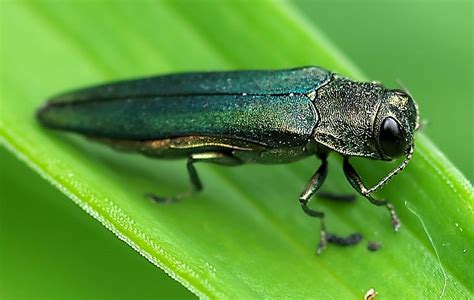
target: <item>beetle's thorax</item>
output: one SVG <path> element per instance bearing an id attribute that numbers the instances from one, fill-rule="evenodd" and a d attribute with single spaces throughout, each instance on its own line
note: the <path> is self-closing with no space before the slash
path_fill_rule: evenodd
<path id="1" fill-rule="evenodd" d="M 319 121 L 313 133 L 315 141 L 343 155 L 368 157 L 376 159 L 381 158 L 374 142 L 373 131 L 373 126 L 380 104 L 380 100 L 385 90 L 380 84 L 368 82 L 356 82 L 334 74 L 332 78 L 324 87 L 318 88 L 314 103 L 319 115 Z"/>

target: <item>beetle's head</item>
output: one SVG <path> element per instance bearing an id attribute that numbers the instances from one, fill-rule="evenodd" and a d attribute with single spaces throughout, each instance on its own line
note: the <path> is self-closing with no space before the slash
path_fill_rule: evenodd
<path id="1" fill-rule="evenodd" d="M 313 137 L 316 142 L 328 148 L 345 156 L 357 156 L 381 160 L 391 160 L 413 151 L 413 138 L 414 132 L 418 125 L 418 113 L 416 105 L 412 98 L 407 93 L 400 90 L 389 90 L 376 82 L 357 82 L 334 74 L 332 80 L 318 90 L 314 102 L 319 118 L 318 122 L 314 129 Z"/>
<path id="2" fill-rule="evenodd" d="M 386 90 L 382 95 L 380 104 L 373 126 L 373 132 L 376 145 L 381 159 L 386 160 L 391 160 L 409 152 L 413 146 L 413 141 L 414 133 L 419 124 L 418 111 L 415 101 L 406 92 L 399 90 Z"/>

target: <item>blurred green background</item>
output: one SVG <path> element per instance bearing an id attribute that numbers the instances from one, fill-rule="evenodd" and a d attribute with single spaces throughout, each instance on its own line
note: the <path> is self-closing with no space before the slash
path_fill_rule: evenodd
<path id="1" fill-rule="evenodd" d="M 473 74 L 473 1 L 380 1 L 321 1 L 295 0 L 295 5 L 307 16 L 309 23 L 315 25 L 371 79 L 381 81 L 390 86 L 396 86 L 396 79 L 400 79 L 409 89 L 419 104 L 422 118 L 430 122 L 425 132 L 465 175 L 472 183 L 473 173 Z M 0 297 L 15 299 L 36 298 L 100 299 L 117 298 L 193 298 L 191 294 L 118 240 L 98 223 L 94 221 L 58 191 L 2 148 L 0 152 L 1 178 L 0 176 Z M 34 203 L 25 209 L 24 200 L 33 198 L 41 193 L 41 203 Z M 2 1 L 1 15 L 8 13 Z M 23 211 L 19 217 L 15 211 Z M 2 40 L 2 47 L 8 47 Z M 9 26 L 2 21 L 2 26 Z"/>
<path id="2" fill-rule="evenodd" d="M 406 86 L 419 105 L 421 120 L 428 120 L 428 126 L 423 130 L 463 173 L 472 183 L 474 174 L 474 120 L 474 97 L 473 88 L 474 84 L 473 1 L 469 0 L 435 1 L 393 1 L 389 0 L 331 1 L 294 0 L 294 2 L 314 25 L 319 27 L 333 43 L 372 80 L 378 80 L 391 87 L 396 87 L 398 79 Z"/>

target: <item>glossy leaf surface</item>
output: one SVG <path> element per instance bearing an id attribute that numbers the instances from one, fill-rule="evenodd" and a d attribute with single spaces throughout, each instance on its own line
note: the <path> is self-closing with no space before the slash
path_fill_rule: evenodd
<path id="1" fill-rule="evenodd" d="M 392 233 L 386 210 L 372 206 L 360 197 L 355 204 L 333 203 L 318 199 L 314 203 L 327 213 L 327 224 L 331 231 L 347 235 L 354 230 L 384 245 L 378 253 L 367 252 L 365 243 L 350 249 L 331 247 L 319 258 L 314 255 L 315 246 L 319 237 L 319 223 L 302 214 L 296 198 L 319 163 L 313 158 L 286 166 L 264 166 L 252 165 L 236 168 L 202 165 L 198 167 L 206 188 L 204 193 L 178 205 L 158 206 L 145 200 L 143 193 L 173 194 L 186 188 L 188 184 L 183 161 L 167 162 L 149 160 L 138 155 L 119 153 L 79 137 L 49 131 L 39 127 L 33 113 L 48 97 L 57 92 L 104 81 L 176 71 L 281 68 L 305 65 L 319 65 L 358 79 L 364 78 L 331 44 L 287 5 L 271 2 L 255 1 L 252 6 L 241 3 L 208 2 L 206 6 L 187 3 L 142 1 L 140 6 L 131 3 L 92 2 L 69 4 L 54 2 L 13 2 L 2 4 L 2 40 L 7 47 L 2 47 L 1 99 L 2 103 L 1 134 L 7 147 L 60 189 L 84 209 L 150 261 L 159 266 L 197 295 L 229 298 L 276 297 L 361 298 L 370 287 L 388 298 L 403 298 L 437 297 L 441 292 L 446 274 L 446 295 L 452 298 L 472 297 L 473 225 L 473 187 L 422 133 L 417 138 L 416 153 L 410 166 L 380 192 L 378 196 L 392 199 L 404 224 L 399 234 Z M 356 165 L 367 182 L 373 183 L 389 169 L 386 164 L 358 159 Z M 343 177 L 338 160 L 331 160 L 330 177 L 324 186 L 326 190 L 348 192 L 350 188 Z M 440 263 L 419 220 L 408 208 L 419 214 L 439 253 Z"/>

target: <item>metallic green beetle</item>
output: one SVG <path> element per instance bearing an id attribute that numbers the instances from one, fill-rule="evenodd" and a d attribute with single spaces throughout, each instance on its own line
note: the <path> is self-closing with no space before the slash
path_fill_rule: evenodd
<path id="1" fill-rule="evenodd" d="M 405 167 L 411 158 L 414 148 L 413 137 L 418 125 L 418 109 L 412 98 L 404 91 L 387 89 L 375 82 L 356 82 L 318 67 L 306 67 L 284 70 L 205 72 L 174 74 L 112 83 L 79 90 L 57 96 L 38 111 L 38 118 L 43 125 L 51 128 L 76 132 L 98 140 L 121 150 L 137 151 L 149 156 L 159 158 L 187 158 L 187 167 L 193 192 L 202 190 L 202 185 L 194 166 L 195 162 L 207 162 L 226 165 L 239 165 L 245 163 L 287 163 L 315 154 L 322 162 L 298 199 L 305 213 L 321 220 L 321 236 L 318 248 L 318 254 L 331 242 L 342 245 L 355 244 L 361 239 L 360 235 L 352 235 L 347 238 L 340 238 L 327 232 L 324 223 L 324 213 L 312 209 L 307 206 L 310 199 L 320 187 L 326 177 L 328 168 L 327 157 L 332 150 L 344 156 L 343 168 L 346 177 L 355 190 L 375 205 L 388 207 L 394 230 L 399 230 L 400 222 L 392 205 L 385 200 L 374 199 L 371 195 Z M 402 155 L 406 155 L 405 161 L 372 188 L 367 188 L 349 161 L 350 156 L 359 156 L 379 160 L 391 160 Z M 186 193 L 172 198 L 166 198 L 153 195 L 153 199 L 160 202 L 177 200 L 190 193 Z"/>

